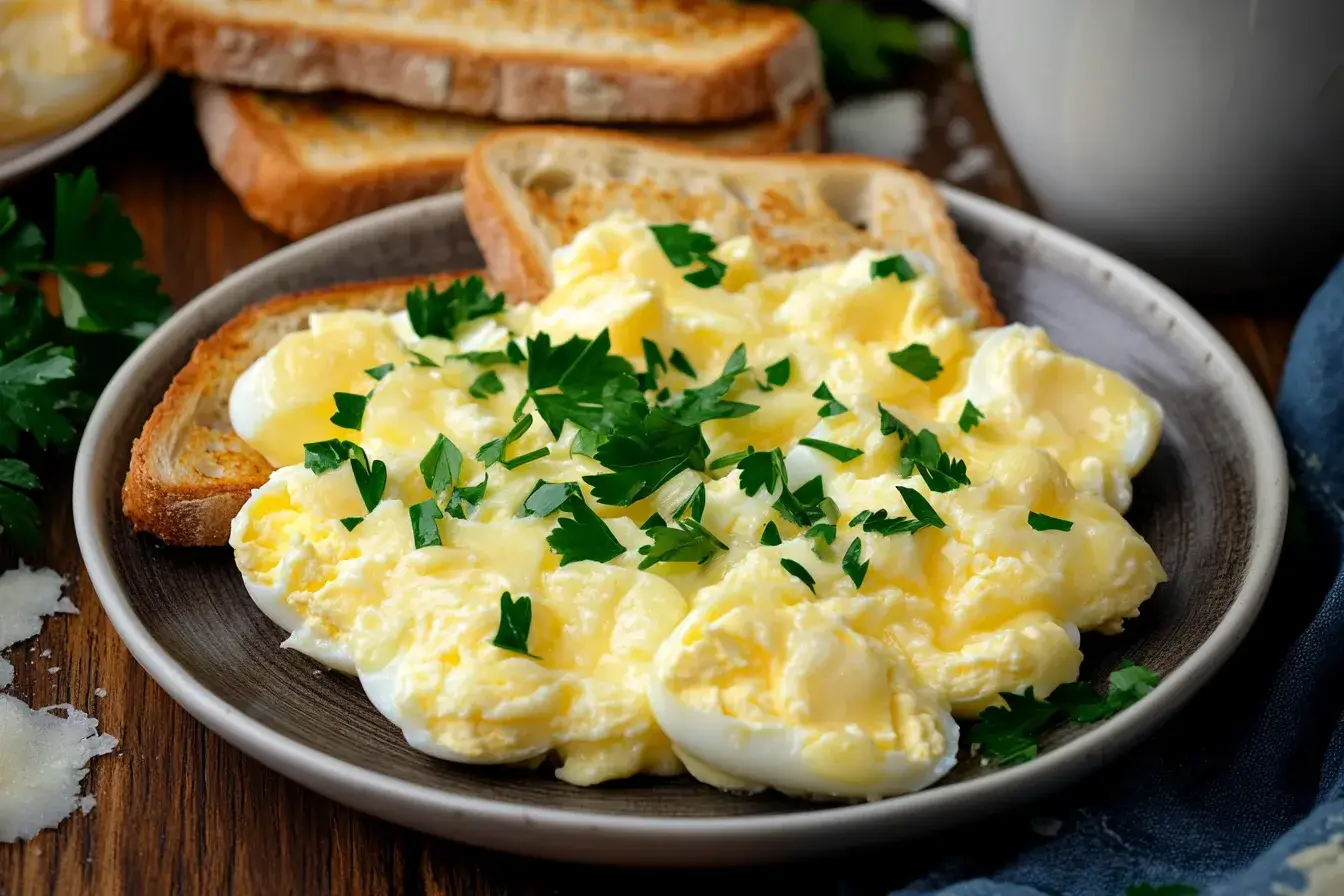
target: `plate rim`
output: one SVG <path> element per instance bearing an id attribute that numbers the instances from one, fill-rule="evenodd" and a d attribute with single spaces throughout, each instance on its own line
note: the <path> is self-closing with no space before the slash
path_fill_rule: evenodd
<path id="1" fill-rule="evenodd" d="M 74 126 L 44 138 L 40 136 L 27 143 L 30 148 L 16 156 L 0 163 L 0 187 L 12 183 L 72 152 L 93 139 L 131 112 L 153 93 L 164 80 L 165 71 L 148 68 L 122 92 L 91 116 Z"/>
<path id="2" fill-rule="evenodd" d="M 1268 401 L 1245 365 L 1219 333 L 1186 302 L 1154 278 L 1108 252 L 1029 215 L 959 189 L 938 184 L 954 216 L 977 220 L 1013 241 L 1048 244 L 1119 281 L 1175 319 L 1232 374 L 1224 389 L 1250 433 L 1255 504 L 1254 539 L 1245 577 L 1222 619 L 1205 640 L 1138 705 L 1030 762 L 981 777 L 880 801 L 814 809 L 806 812 L 720 817 L 677 817 L 607 813 L 521 804 L 455 793 L 355 765 L 294 741 L 236 710 L 199 683 L 152 638 L 122 592 L 97 512 L 110 484 L 94 480 L 95 460 L 142 363 L 187 337 L 195 321 L 238 282 L 259 276 L 317 247 L 408 219 L 461 210 L 460 193 L 428 197 L 361 217 L 285 247 L 234 272 L 190 301 L 133 353 L 113 377 L 92 411 L 76 460 L 72 500 L 76 535 L 90 580 L 115 629 L 137 661 L 189 714 L 239 749 L 278 772 L 337 801 L 402 824 L 470 843 L 551 858 L 639 865 L 721 865 L 766 861 L 783 842 L 819 854 L 897 836 L 900 828 L 931 832 L 985 811 L 999 811 L 1058 789 L 1125 751 L 1169 720 L 1222 666 L 1245 637 L 1263 605 L 1283 542 L 1289 483 L 1285 448 Z M 562 837 L 576 833 L 586 838 L 581 848 Z"/>

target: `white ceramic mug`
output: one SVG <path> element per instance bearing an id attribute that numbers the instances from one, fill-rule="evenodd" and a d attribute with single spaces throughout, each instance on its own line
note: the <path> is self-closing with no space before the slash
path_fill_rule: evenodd
<path id="1" fill-rule="evenodd" d="M 969 25 L 980 82 L 993 118 L 1029 188 L 1046 218 L 1141 264 L 1182 291 L 1194 294 L 1248 294 L 1291 285 L 1338 258 L 1344 247 L 1344 0 L 934 0 L 935 4 Z"/>

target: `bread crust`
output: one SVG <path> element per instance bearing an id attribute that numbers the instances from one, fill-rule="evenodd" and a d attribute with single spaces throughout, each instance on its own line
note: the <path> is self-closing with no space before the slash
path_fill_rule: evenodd
<path id="1" fill-rule="evenodd" d="M 199 81 L 194 87 L 197 124 L 213 166 L 238 197 L 247 213 L 255 220 L 295 240 L 351 219 L 395 204 L 460 188 L 467 154 L 409 162 L 392 162 L 344 172 L 324 172 L 312 169 L 294 154 L 280 125 L 260 108 L 260 97 L 252 92 Z M 816 93 L 796 107 L 788 118 L 773 128 L 754 128 L 761 133 L 741 148 L 749 152 L 772 153 L 822 149 L 827 98 Z"/>
<path id="2" fill-rule="evenodd" d="M 100 35 L 121 47 L 146 56 L 153 65 L 210 80 L 294 92 L 348 90 L 424 108 L 451 110 L 508 121 L 637 122 L 699 123 L 745 119 L 771 110 L 784 111 L 823 86 L 816 36 L 801 18 L 781 9 L 771 40 L 706 64 L 672 60 L 487 49 L 447 41 L 381 40 L 332 28 L 261 24 L 180 7 L 171 0 L 85 0 L 87 19 Z"/>
<path id="3" fill-rule="evenodd" d="M 537 302 L 550 291 L 549 256 L 540 247 L 514 185 L 494 176 L 491 155 L 501 145 L 522 141 L 592 140 L 591 133 L 574 127 L 509 127 L 487 137 L 474 148 L 464 171 L 464 204 L 468 221 L 495 284 L 514 299 Z M 951 260 L 950 270 L 940 272 L 960 297 L 977 310 L 980 326 L 998 326 L 1005 322 L 979 272 L 978 262 L 960 242 L 937 187 L 920 173 L 897 162 L 856 155 L 799 153 L 783 158 L 722 150 L 710 151 L 675 143 L 630 135 L 602 135 L 605 147 L 617 146 L 627 153 L 652 152 L 711 169 L 721 162 L 759 162 L 761 167 L 796 169 L 798 180 L 817 173 L 848 169 L 861 173 L 900 172 L 906 187 L 916 188 L 925 207 L 931 211 L 927 223 Z"/>
<path id="4" fill-rule="evenodd" d="M 227 423 L 227 400 L 237 376 L 287 333 L 303 329 L 311 312 L 360 308 L 391 310 L 401 307 L 406 289 L 431 279 L 440 284 L 478 272 L 466 271 L 352 284 L 281 296 L 245 309 L 195 346 L 188 363 L 179 371 L 133 443 L 128 471 L 122 490 L 122 510 L 136 531 L 152 534 L 167 544 L 182 546 L 218 546 L 227 544 L 232 520 L 254 490 L 264 484 L 273 470 L 266 460 L 238 437 Z M 200 471 L 203 466 L 211 468 L 209 475 Z"/>

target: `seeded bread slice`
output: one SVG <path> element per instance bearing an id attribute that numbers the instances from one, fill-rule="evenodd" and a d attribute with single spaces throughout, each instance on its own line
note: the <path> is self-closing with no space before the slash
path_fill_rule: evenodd
<path id="1" fill-rule="evenodd" d="M 796 13 L 764 4 L 712 0 L 289 0 L 84 0 L 86 18 L 94 32 L 166 69 L 225 83 L 303 93 L 343 89 L 425 108 L 450 110 L 508 121 L 635 122 L 698 123 L 739 120 L 788 109 L 823 87 L 820 59 L 815 33 Z"/>
<path id="2" fill-rule="evenodd" d="M 266 93 L 198 81 L 195 88 L 197 122 L 212 163 L 254 219 L 294 239 L 393 204 L 460 188 L 462 169 L 474 144 L 498 128 L 498 123 L 453 113 L 429 111 L 346 95 L 304 96 Z M 664 136 L 707 146 L 763 153 L 823 150 L 827 99 L 819 93 L 796 107 L 783 122 L 767 117 L 730 125 L 686 127 L 648 126 Z"/>
<path id="3" fill-rule="evenodd" d="M 920 253 L 932 262 L 949 301 L 960 309 L 975 310 L 982 325 L 999 324 L 1003 320 L 971 254 L 960 243 L 942 197 L 927 177 L 896 163 L 862 156 L 822 155 L 751 156 L 626 135 L 602 134 L 571 128 L 506 128 L 485 138 L 475 147 L 464 172 L 465 209 L 471 230 L 485 258 L 493 282 L 514 299 L 537 301 L 550 291 L 552 250 L 570 242 L 579 230 L 617 210 L 630 210 L 651 222 L 703 222 L 718 240 L 748 234 L 758 243 L 766 269 L 779 272 L 845 259 L 861 248 Z"/>
<path id="4" fill-rule="evenodd" d="M 469 274 L 465 272 L 346 285 L 281 297 L 247 308 L 209 337 L 198 343 L 185 367 L 178 373 L 134 442 L 129 469 L 122 491 L 123 511 L 137 531 L 148 532 L 171 545 L 210 546 L 227 544 L 231 521 L 254 489 L 265 483 L 273 468 L 232 430 L 227 406 L 234 382 L 246 369 L 286 335 L 306 328 L 311 313 L 355 308 L 394 311 L 404 307 L 406 290 L 429 279 L 442 284 Z"/>

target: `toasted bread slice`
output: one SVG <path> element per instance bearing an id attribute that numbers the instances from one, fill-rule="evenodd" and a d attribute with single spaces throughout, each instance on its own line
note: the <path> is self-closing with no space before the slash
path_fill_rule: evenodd
<path id="1" fill-rule="evenodd" d="M 464 171 L 465 211 L 494 283 L 515 299 L 537 301 L 551 289 L 551 251 L 569 242 L 581 228 L 622 208 L 653 222 L 704 222 L 719 240 L 747 233 L 757 241 L 768 270 L 791 270 L 850 257 L 859 248 L 920 252 L 934 263 L 949 300 L 960 308 L 977 310 L 982 326 L 1003 322 L 974 259 L 959 241 L 940 194 L 926 177 L 896 163 L 866 157 L 833 155 L 747 156 L 630 136 L 600 135 L 573 128 L 506 128 L 479 142 Z"/>
<path id="2" fill-rule="evenodd" d="M 473 146 L 499 126 L 489 121 L 452 113 L 421 110 L 346 95 L 298 96 L 266 93 L 202 82 L 195 84 L 197 122 L 213 165 L 255 220 L 296 239 L 389 205 L 460 188 L 462 168 Z M 823 150 L 827 97 L 816 93 L 780 122 L 769 116 L 734 125 L 689 127 L 652 126 L 660 135 L 706 146 L 760 153 Z"/>
<path id="3" fill-rule="evenodd" d="M 136 530 L 149 532 L 168 544 L 191 546 L 224 545 L 228 541 L 231 521 L 254 489 L 265 483 L 273 468 L 232 430 L 227 406 L 234 382 L 247 368 L 287 334 L 306 328 L 311 313 L 356 308 L 392 311 L 404 307 L 406 290 L 429 279 L 444 284 L 470 272 L 338 286 L 316 291 L 284 296 L 247 308 L 195 347 L 188 364 L 177 374 L 134 443 L 128 473 L 122 489 L 123 511 Z"/>
<path id="4" fill-rule="evenodd" d="M 505 120 L 592 122 L 640 121 L 699 123 L 736 120 L 790 107 L 823 86 L 815 34 L 797 14 L 762 4 L 712 0 L 392 0 L 376 3 L 343 0 L 84 0 L 86 17 L 96 32 L 158 66 L 215 81 L 295 92 L 346 90 L 426 108 L 450 110 Z"/>

